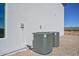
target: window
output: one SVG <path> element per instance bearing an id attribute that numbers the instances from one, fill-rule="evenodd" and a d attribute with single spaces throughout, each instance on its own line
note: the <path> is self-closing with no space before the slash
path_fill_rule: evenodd
<path id="1" fill-rule="evenodd" d="M 5 36 L 5 3 L 0 3 L 0 38 L 4 38 Z"/>

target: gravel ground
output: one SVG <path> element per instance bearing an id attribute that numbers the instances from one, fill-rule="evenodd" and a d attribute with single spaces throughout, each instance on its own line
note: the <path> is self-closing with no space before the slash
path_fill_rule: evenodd
<path id="1" fill-rule="evenodd" d="M 77 35 L 79 32 L 77 32 L 76 33 L 72 31 L 72 32 L 65 32 L 65 35 L 60 38 L 60 46 L 59 47 L 53 48 L 52 52 L 50 54 L 48 54 L 48 56 L 78 56 L 79 55 L 79 35 Z M 27 50 L 21 51 L 16 53 L 11 56 L 43 56 L 28 49 Z M 77 34 L 76 34 L 77 33 Z"/>

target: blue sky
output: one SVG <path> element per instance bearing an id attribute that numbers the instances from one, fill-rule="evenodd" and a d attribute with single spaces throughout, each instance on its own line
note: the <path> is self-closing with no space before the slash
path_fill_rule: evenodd
<path id="1" fill-rule="evenodd" d="M 4 13 L 5 9 L 4 11 L 5 7 L 4 5 L 6 5 L 4 3 L 0 3 L 0 28 L 4 28 L 5 21 L 4 17 L 5 19 L 4 15 L 5 15 Z"/>
<path id="2" fill-rule="evenodd" d="M 66 4 L 64 8 L 64 26 L 67 27 L 79 27 L 79 3 L 69 3 L 71 4 Z"/>

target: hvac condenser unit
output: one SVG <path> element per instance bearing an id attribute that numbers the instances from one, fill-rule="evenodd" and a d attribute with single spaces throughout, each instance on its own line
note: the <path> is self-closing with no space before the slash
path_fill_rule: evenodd
<path id="1" fill-rule="evenodd" d="M 51 52 L 53 48 L 54 47 L 58 47 L 59 45 L 59 32 L 35 32 L 37 33 L 33 33 L 33 39 L 34 37 L 33 44 L 33 51 L 34 51 L 41 54 L 47 54 Z"/>

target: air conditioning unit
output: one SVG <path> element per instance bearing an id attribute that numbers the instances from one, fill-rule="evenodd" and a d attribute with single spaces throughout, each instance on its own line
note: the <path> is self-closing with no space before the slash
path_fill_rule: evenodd
<path id="1" fill-rule="evenodd" d="M 59 45 L 59 32 L 35 32 L 37 33 L 33 33 L 33 40 L 34 38 L 33 43 L 33 51 L 35 51 L 35 52 L 45 55 L 43 54 L 47 54 L 51 52 L 52 52 L 53 48 L 54 47 L 58 47 Z"/>

